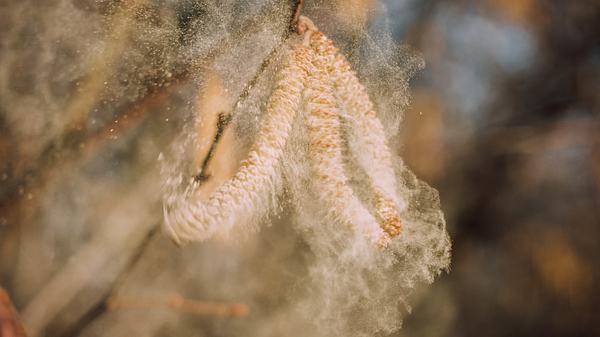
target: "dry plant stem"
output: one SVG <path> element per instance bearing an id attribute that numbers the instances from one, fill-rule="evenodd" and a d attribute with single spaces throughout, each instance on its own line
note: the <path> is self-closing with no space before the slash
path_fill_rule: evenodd
<path id="1" fill-rule="evenodd" d="M 8 294 L 4 289 L 0 287 L 0 337 L 26 337 L 25 331 L 20 321 L 19 321 L 17 313 L 12 303 Z"/>
<path id="2" fill-rule="evenodd" d="M 70 324 L 74 324 L 106 296 L 119 276 L 126 270 L 138 251 L 149 236 L 157 226 L 155 219 L 156 215 L 154 211 L 158 199 L 139 198 L 140 195 L 155 195 L 149 189 L 158 174 L 153 172 L 144 177 L 128 192 L 114 202 L 115 206 L 105 217 L 106 223 L 99 233 L 95 233 L 92 240 L 71 257 L 65 266 L 48 280 L 45 285 L 27 305 L 22 312 L 22 317 L 30 337 L 42 336 L 48 325 L 58 317 L 67 317 Z"/>
<path id="3" fill-rule="evenodd" d="M 206 316 L 231 317 L 246 317 L 249 313 L 249 309 L 246 304 L 238 303 L 224 303 L 200 301 L 187 299 L 177 294 L 169 296 L 153 297 L 137 297 L 113 296 L 107 300 L 108 310 L 131 309 L 145 309 L 165 307 L 191 314 Z"/>
<path id="4" fill-rule="evenodd" d="M 392 159 L 392 155 L 388 145 L 384 128 L 377 116 L 372 103 L 366 91 L 351 68 L 349 62 L 340 54 L 331 41 L 322 32 L 315 32 L 312 38 L 312 46 L 315 51 L 327 59 L 329 73 L 334 82 L 337 102 L 341 110 L 347 112 L 343 116 L 347 123 L 351 132 L 349 144 L 355 154 L 359 165 L 369 177 L 374 194 L 374 207 L 386 233 L 392 237 L 399 235 L 401 230 L 401 223 L 398 209 L 405 208 L 405 201 L 398 198 L 396 177 Z"/>
<path id="5" fill-rule="evenodd" d="M 219 113 L 223 114 L 224 118 L 219 117 L 219 123 L 217 125 L 216 133 L 210 147 L 209 151 L 203 161 L 198 173 L 194 176 L 194 180 L 198 183 L 201 184 L 210 178 L 206 175 L 206 171 L 216 151 L 222 137 L 233 118 L 233 113 L 229 114 Z M 255 86 L 260 77 L 269 65 L 278 48 L 276 46 L 263 61 L 259 67 L 256 73 L 253 77 L 245 86 L 234 105 L 236 107 L 249 96 L 251 88 Z"/>
<path id="6" fill-rule="evenodd" d="M 299 27 L 298 26 L 302 11 L 304 2 L 304 0 L 295 0 L 295 4 L 293 9 L 293 13 L 290 27 L 290 31 L 295 32 L 302 34 L 302 32 L 298 29 Z"/>
<path id="7" fill-rule="evenodd" d="M 329 75 L 327 58 L 313 53 L 313 67 L 310 71 L 310 77 L 308 82 L 306 107 L 308 115 L 309 159 L 314 176 L 313 181 L 315 192 L 327 208 L 332 221 L 348 225 L 367 237 L 372 242 L 385 245 L 385 236 L 375 219 L 359 200 L 349 184 L 344 168 L 344 157 L 343 152 L 344 142 L 337 104 L 334 94 L 334 84 Z"/>
<path id="8" fill-rule="evenodd" d="M 216 133 L 213 141 L 206 156 L 201 165 L 200 171 L 194 178 L 196 182 L 203 182 L 210 178 L 206 172 L 209 165 L 213 157 L 216 150 L 216 147 L 224 133 L 226 128 L 232 120 L 232 114 L 219 113 L 216 128 Z"/>
<path id="9" fill-rule="evenodd" d="M 256 140 L 251 149 L 247 159 L 243 161 L 239 170 L 232 179 L 221 186 L 204 202 L 175 195 L 169 196 L 164 200 L 165 229 L 178 244 L 190 241 L 202 241 L 218 233 L 226 234 L 237 222 L 257 216 L 257 210 L 261 210 L 269 203 L 270 195 L 278 170 L 278 166 L 296 114 L 299 109 L 302 93 L 306 80 L 306 68 L 309 61 L 307 48 L 297 46 L 290 57 L 290 63 L 284 67 L 278 76 L 277 86 L 271 96 Z"/>
<path id="10" fill-rule="evenodd" d="M 26 188 L 24 195 L 30 195 L 31 198 L 24 197 L 18 198 L 11 203 L 0 206 L 0 212 L 7 220 L 10 225 L 0 240 L 0 245 L 6 245 L 7 241 L 15 245 L 15 255 L 20 250 L 21 254 L 27 254 L 27 258 L 31 263 L 16 265 L 17 261 L 23 261 L 17 257 L 13 257 L 14 264 L 9 275 L 13 282 L 18 283 L 28 278 L 32 271 L 40 267 L 34 262 L 38 259 L 38 255 L 32 255 L 29 247 L 35 247 L 41 239 L 34 226 L 30 226 L 35 220 L 36 211 L 42 204 L 47 187 L 58 180 L 66 178 L 65 172 L 76 169 L 78 164 L 86 161 L 102 152 L 115 136 L 123 136 L 148 119 L 164 121 L 164 116 L 147 114 L 148 112 L 164 104 L 167 99 L 185 82 L 185 75 L 178 77 L 167 87 L 152 93 L 129 105 L 119 113 L 118 123 L 112 123 L 94 133 L 86 132 L 81 134 L 71 148 L 65 148 L 60 158 L 47 158 L 48 162 L 43 160 L 38 161 L 39 166 L 34 184 Z M 167 110 L 161 109 L 161 113 Z"/>

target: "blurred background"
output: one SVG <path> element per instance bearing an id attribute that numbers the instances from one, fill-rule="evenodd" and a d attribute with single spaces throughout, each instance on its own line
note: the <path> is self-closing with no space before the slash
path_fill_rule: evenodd
<path id="1" fill-rule="evenodd" d="M 111 314 L 106 299 L 118 293 L 135 294 L 140 288 L 169 289 L 172 284 L 210 300 L 245 301 L 246 292 L 235 293 L 234 282 L 260 270 L 273 284 L 249 286 L 264 303 L 272 303 L 267 290 L 286 278 L 276 273 L 277 263 L 289 262 L 297 246 L 274 247 L 268 240 L 279 229 L 267 228 L 256 241 L 256 247 L 267 246 L 280 254 L 269 255 L 260 249 L 245 248 L 241 260 L 235 247 L 210 244 L 181 252 L 159 234 L 161 215 L 157 157 L 194 115 L 195 106 L 211 106 L 204 115 L 229 109 L 286 27 L 290 4 L 285 1 L 218 1 L 0 0 L 0 282 L 36 336 L 159 336 L 192 335 L 221 336 L 248 328 L 238 319 L 182 317 L 173 312 L 159 312 L 140 327 L 132 323 L 132 316 Z M 600 2 L 593 0 L 562 1 L 558 0 L 339 0 L 307 2 L 307 11 L 337 40 L 361 72 L 370 54 L 358 52 L 365 40 L 363 31 L 378 37 L 383 30 L 392 45 L 407 45 L 411 50 L 395 60 L 409 74 L 419 67 L 418 53 L 427 65 L 410 80 L 411 103 L 404 111 L 397 151 L 418 177 L 438 189 L 453 245 L 452 268 L 429 287 L 419 288 L 411 295 L 412 309 L 397 336 L 600 336 L 600 124 Z M 257 35 L 241 44 L 236 37 Z M 212 139 L 211 132 L 199 130 L 201 137 Z M 209 265 L 212 259 L 222 261 L 217 267 Z"/>
<path id="2" fill-rule="evenodd" d="M 585 336 L 600 335 L 598 286 L 600 249 L 599 177 L 600 47 L 600 5 L 599 1 L 492 0 L 488 1 L 389 1 L 395 36 L 423 53 L 428 65 L 412 84 L 413 102 L 405 117 L 403 157 L 418 175 L 439 189 L 453 240 L 452 271 L 440 281 L 408 318 L 405 331 L 407 335 L 440 336 Z M 432 315 L 448 318 L 448 326 L 437 329 L 423 324 L 434 320 Z"/>

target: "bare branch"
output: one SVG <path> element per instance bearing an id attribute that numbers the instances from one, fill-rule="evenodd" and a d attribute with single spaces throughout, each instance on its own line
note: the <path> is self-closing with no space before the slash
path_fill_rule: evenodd
<path id="1" fill-rule="evenodd" d="M 290 26 L 290 31 L 293 32 L 298 32 L 298 25 L 299 19 L 302 13 L 303 6 L 304 0 L 296 0 L 292 18 Z"/>
<path id="2" fill-rule="evenodd" d="M 244 317 L 248 315 L 249 309 L 246 304 L 238 303 L 225 303 L 209 302 L 187 299 L 178 294 L 172 294 L 174 295 L 155 297 L 138 297 L 116 296 L 110 297 L 107 301 L 108 310 L 131 309 L 143 309 L 167 307 L 179 311 L 199 315 L 226 317 Z"/>

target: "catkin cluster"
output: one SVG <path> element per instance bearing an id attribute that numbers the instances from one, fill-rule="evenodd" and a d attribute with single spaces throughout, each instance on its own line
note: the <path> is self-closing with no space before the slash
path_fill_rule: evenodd
<path id="1" fill-rule="evenodd" d="M 242 162 L 238 172 L 209 196 L 208 200 L 199 200 L 192 195 L 167 195 L 164 204 L 165 227 L 169 235 L 178 243 L 205 240 L 217 234 L 227 234 L 238 223 L 266 212 L 264 205 L 268 205 L 275 188 L 275 183 L 282 174 L 280 164 L 296 115 L 300 113 L 304 114 L 308 139 L 307 160 L 310 164 L 312 190 L 321 202 L 328 220 L 353 229 L 367 237 L 369 241 L 384 246 L 401 231 L 400 211 L 404 206 L 404 201 L 398 196 L 394 168 L 384 129 L 373 108 L 373 104 L 346 60 L 323 33 L 319 32 L 309 19 L 302 17 L 299 21 L 305 36 L 304 42 L 294 47 L 287 63 L 278 74 L 276 86 L 270 97 L 255 141 L 247 158 Z M 366 205 L 359 199 L 348 181 L 344 166 L 346 152 L 353 153 L 360 167 L 366 174 L 371 195 L 371 205 Z M 300 177 L 285 177 L 289 180 Z"/>

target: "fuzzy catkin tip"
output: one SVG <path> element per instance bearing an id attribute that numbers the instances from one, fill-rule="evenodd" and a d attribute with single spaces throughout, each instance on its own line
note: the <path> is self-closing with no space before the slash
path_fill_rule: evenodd
<path id="1" fill-rule="evenodd" d="M 374 206 L 381 228 L 392 238 L 400 234 L 401 222 L 398 208 L 405 204 L 397 194 L 396 175 L 391 154 L 384 129 L 375 111 L 365 88 L 360 83 L 356 75 L 351 69 L 350 65 L 333 44 L 322 32 L 315 32 L 312 36 L 312 47 L 315 52 L 326 60 L 328 73 L 334 84 L 338 108 L 346 113 L 339 114 L 348 121 L 350 134 L 348 142 L 354 153 L 359 165 L 370 179 L 370 188 L 374 196 Z"/>

